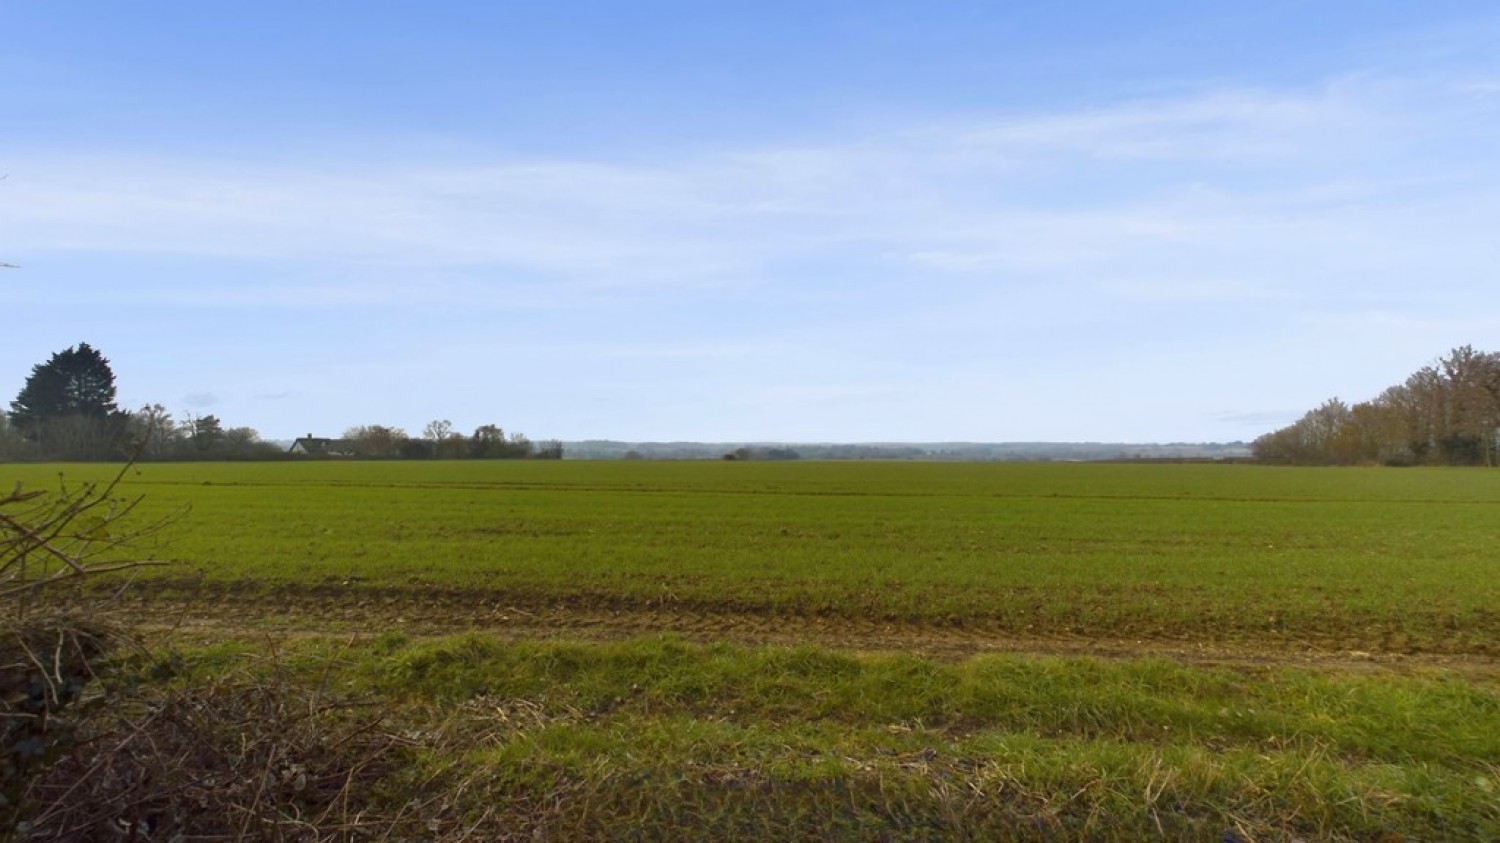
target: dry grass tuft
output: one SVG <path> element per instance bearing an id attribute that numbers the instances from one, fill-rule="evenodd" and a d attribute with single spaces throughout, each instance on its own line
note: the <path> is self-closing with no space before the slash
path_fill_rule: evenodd
<path id="1" fill-rule="evenodd" d="M 157 840 L 212 839 L 298 841 L 401 838 L 431 835 L 431 811 L 410 803 L 401 781 L 422 741 L 387 728 L 378 706 L 331 698 L 319 689 L 276 678 L 248 680 L 242 678 L 164 690 L 91 721 L 78 751 L 61 758 L 33 787 L 28 800 L 37 807 L 21 832 L 36 839 L 81 841 L 102 839 Z"/>
<path id="2" fill-rule="evenodd" d="M 0 626 L 0 753 L 0 827 L 10 828 L 23 804 L 29 781 L 76 741 L 76 734 L 91 709 L 85 694 L 102 660 L 126 639 L 125 633 L 105 616 L 58 613 L 10 620 Z"/>

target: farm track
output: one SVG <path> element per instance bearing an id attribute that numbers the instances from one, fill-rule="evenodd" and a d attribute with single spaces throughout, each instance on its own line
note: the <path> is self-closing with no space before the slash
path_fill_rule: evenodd
<path id="1" fill-rule="evenodd" d="M 1248 640 L 1203 641 L 1169 637 L 1131 639 L 1068 635 L 1023 635 L 978 624 L 956 625 L 842 616 L 793 616 L 666 604 L 607 607 L 555 603 L 533 604 L 509 594 L 481 591 L 313 586 L 264 590 L 218 587 L 185 592 L 172 586 L 154 587 L 148 580 L 107 598 L 108 606 L 152 631 L 190 637 L 364 635 L 398 632 L 419 637 L 478 632 L 507 639 L 603 641 L 650 635 L 674 635 L 696 642 L 726 641 L 750 645 L 810 645 L 857 652 L 899 651 L 950 661 L 990 652 L 1045 656 L 1089 656 L 1112 659 L 1160 658 L 1203 666 L 1282 667 L 1369 673 L 1448 672 L 1500 682 L 1500 659 L 1483 653 L 1407 652 L 1382 646 L 1380 641 L 1341 642 L 1259 638 Z M 100 594 L 80 596 L 80 604 L 98 606 Z"/>

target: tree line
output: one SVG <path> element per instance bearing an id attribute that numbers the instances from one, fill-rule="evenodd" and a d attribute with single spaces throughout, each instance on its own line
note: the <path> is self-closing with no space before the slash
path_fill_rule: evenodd
<path id="1" fill-rule="evenodd" d="M 470 436 L 457 432 L 449 420 L 435 420 L 426 425 L 420 437 L 411 437 L 403 429 L 379 425 L 356 426 L 346 430 L 342 441 L 354 455 L 369 458 L 433 459 L 562 459 L 564 445 L 555 439 L 535 444 L 522 433 L 507 433 L 495 424 L 481 425 Z"/>
<path id="2" fill-rule="evenodd" d="M 132 457 L 146 461 L 280 459 L 295 457 L 276 443 L 264 441 L 253 427 L 227 427 L 216 415 L 185 413 L 178 419 L 157 402 L 131 412 L 117 407 L 115 375 L 106 356 L 86 342 L 53 354 L 48 360 L 35 366 L 6 413 L 0 411 L 0 460 L 102 461 Z M 534 443 L 518 432 L 508 435 L 496 425 L 482 425 L 469 437 L 455 431 L 448 421 L 435 421 L 426 426 L 423 439 L 411 438 L 402 429 L 373 424 L 346 430 L 339 455 L 372 458 L 562 458 L 562 444 L 556 441 Z"/>
<path id="3" fill-rule="evenodd" d="M 1350 405 L 1335 397 L 1309 412 L 1293 424 L 1264 435 L 1252 442 L 1252 453 L 1262 460 L 1301 464 L 1353 465 L 1358 464 L 1416 465 L 1495 465 L 1500 417 L 1500 354 L 1481 352 L 1466 344 L 1411 375 L 1402 383 L 1389 387 L 1372 400 Z"/>

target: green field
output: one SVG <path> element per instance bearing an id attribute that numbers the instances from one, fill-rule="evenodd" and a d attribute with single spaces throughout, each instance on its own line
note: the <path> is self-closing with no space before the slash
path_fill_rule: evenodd
<path id="1" fill-rule="evenodd" d="M 140 518 L 179 513 L 158 553 L 182 562 L 149 572 L 113 601 L 167 632 L 168 657 L 148 669 L 164 689 L 208 686 L 215 706 L 231 709 L 273 681 L 357 701 L 378 700 L 401 760 L 361 794 L 371 816 L 421 817 L 430 839 L 882 839 L 1482 840 L 1500 838 L 1500 475 L 1484 470 L 1299 469 L 1233 465 L 830 463 L 473 462 L 146 464 L 133 469 L 124 492 L 142 497 Z M 6 474 L 34 488 L 106 477 L 107 466 L 6 466 Z"/>
<path id="2" fill-rule="evenodd" d="M 972 627 L 995 633 L 1301 644 L 1327 649 L 1494 654 L 1500 635 L 1500 477 L 1483 471 L 1265 468 L 1233 465 L 1010 465 L 893 463 L 743 464 L 705 463 L 315 463 L 143 465 L 126 486 L 152 513 L 188 508 L 165 551 L 217 586 L 462 591 L 525 607 L 562 604 L 582 612 L 668 606 L 705 612 L 796 617 L 816 616 Z M 32 485 L 56 483 L 57 467 L 24 467 L 9 472 Z M 64 466 L 69 482 L 101 475 L 98 467 Z"/>

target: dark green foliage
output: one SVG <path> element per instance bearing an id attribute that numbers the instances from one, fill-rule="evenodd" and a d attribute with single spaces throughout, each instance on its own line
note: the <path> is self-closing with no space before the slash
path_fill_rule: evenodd
<path id="1" fill-rule="evenodd" d="M 404 459 L 428 459 L 433 457 L 436 451 L 434 443 L 421 439 L 406 439 L 398 444 L 398 455 Z"/>
<path id="2" fill-rule="evenodd" d="M 43 423 L 67 416 L 82 416 L 104 420 L 117 413 L 115 378 L 108 361 L 100 352 L 85 343 L 56 353 L 47 362 L 34 366 L 31 375 L 11 406 L 12 421 L 24 426 Z"/>
<path id="3" fill-rule="evenodd" d="M 479 459 L 525 459 L 533 456 L 534 446 L 524 434 L 512 433 L 508 437 L 500 427 L 489 423 L 476 429 L 470 440 L 470 456 Z M 559 443 L 556 458 L 561 458 L 561 447 Z"/>
<path id="4" fill-rule="evenodd" d="M 11 405 L 10 421 L 28 440 L 33 441 L 44 456 L 62 459 L 98 459 L 118 456 L 125 418 L 116 405 L 115 377 L 106 357 L 86 343 L 56 353 L 46 362 L 35 366 L 22 389 Z"/>
<path id="5" fill-rule="evenodd" d="M 724 454 L 722 459 L 730 461 L 747 461 L 751 460 L 766 461 L 778 461 L 797 460 L 802 458 L 798 451 L 788 448 L 769 447 L 765 448 L 740 447 L 731 452 Z"/>
<path id="6" fill-rule="evenodd" d="M 199 452 L 212 452 L 220 449 L 225 439 L 225 434 L 221 421 L 213 414 L 190 419 L 186 426 L 188 438 L 192 445 L 193 449 Z"/>

